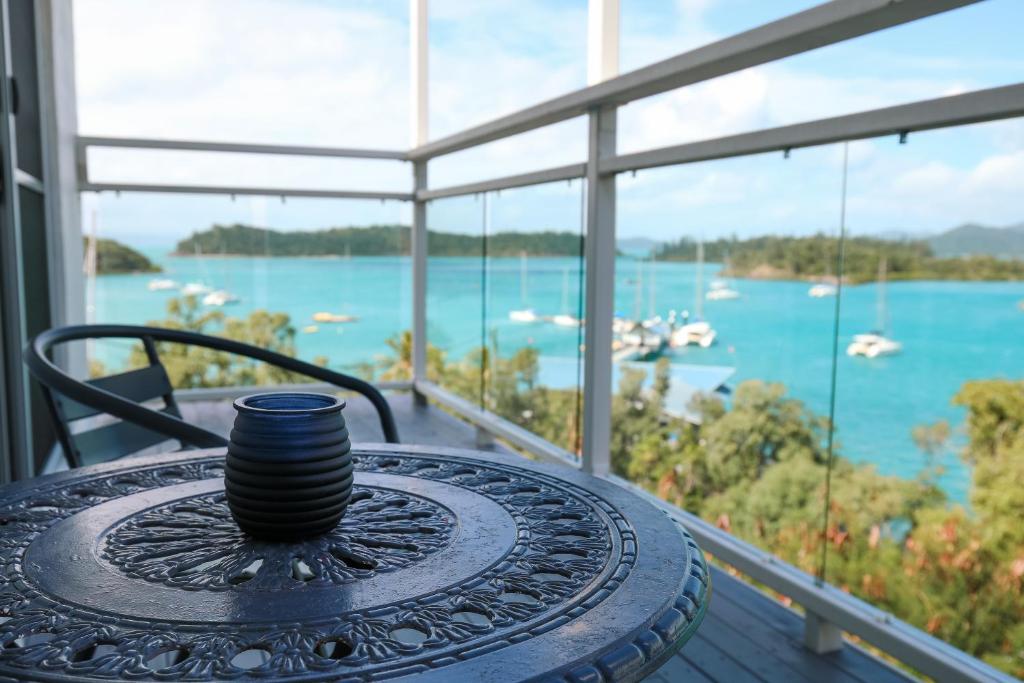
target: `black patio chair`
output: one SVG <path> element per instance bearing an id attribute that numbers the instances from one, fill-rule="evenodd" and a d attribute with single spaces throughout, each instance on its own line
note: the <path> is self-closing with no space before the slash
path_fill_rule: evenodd
<path id="1" fill-rule="evenodd" d="M 83 325 L 51 329 L 36 336 L 25 347 L 25 362 L 34 378 L 40 382 L 62 447 L 70 467 L 123 457 L 169 440 L 177 440 L 183 449 L 227 446 L 226 438 L 182 419 L 169 378 L 157 352 L 156 342 L 180 343 L 223 351 L 257 360 L 359 393 L 370 401 L 376 409 L 386 442 L 399 443 L 398 433 L 390 406 L 379 390 L 365 381 L 268 350 L 227 339 L 178 330 L 126 325 Z M 49 351 L 57 345 L 73 341 L 104 338 L 127 338 L 141 341 L 150 364 L 146 367 L 87 381 L 76 380 L 49 360 Z M 102 414 L 113 416 L 120 421 L 73 433 L 70 423 Z M 142 403 L 162 398 L 163 407 L 157 410 Z"/>

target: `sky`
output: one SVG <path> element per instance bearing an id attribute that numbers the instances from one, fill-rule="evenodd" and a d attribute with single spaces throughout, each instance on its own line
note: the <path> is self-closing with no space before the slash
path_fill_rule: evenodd
<path id="1" fill-rule="evenodd" d="M 408 2 L 404 0 L 74 0 L 79 127 L 82 134 L 400 149 L 409 148 Z M 774 154 L 645 171 L 618 178 L 618 235 L 666 240 L 699 236 L 830 233 L 838 229 L 842 207 L 851 233 L 933 233 L 970 220 L 998 226 L 1024 222 L 1024 121 L 1020 119 L 910 135 L 906 144 L 880 139 Z M 988 0 L 979 4 L 629 104 L 619 110 L 619 152 L 635 151 L 1019 82 L 1024 71 L 1024 46 L 1016 34 L 1024 23 L 1024 1 Z M 430 1 L 430 138 L 437 138 L 586 85 L 586 0 Z M 409 206 L 399 202 L 124 194 L 83 197 L 84 228 L 142 246 L 166 245 L 215 222 L 239 222 L 291 229 L 409 221 Z M 404 163 L 153 151 L 93 150 L 88 161 L 92 180 L 406 191 L 411 171 Z M 801 0 L 621 0 L 620 72 L 629 71 L 814 5 Z M 581 181 L 431 203 L 429 227 L 478 233 L 486 220 L 489 230 L 580 229 Z M 586 121 L 577 119 L 434 160 L 429 171 L 432 186 L 446 186 L 584 160 Z"/>

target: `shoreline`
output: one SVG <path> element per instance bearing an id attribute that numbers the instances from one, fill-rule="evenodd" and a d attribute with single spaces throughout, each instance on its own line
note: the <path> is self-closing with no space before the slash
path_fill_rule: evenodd
<path id="1" fill-rule="evenodd" d="M 719 270 L 710 272 L 710 278 L 727 278 L 757 282 L 787 282 L 811 284 L 838 284 L 840 279 L 828 274 L 821 274 L 801 276 L 779 271 L 769 266 L 742 273 L 731 271 L 722 264 L 705 262 L 709 270 L 719 266 Z M 225 259 L 297 259 L 325 261 L 329 260 L 344 261 L 355 259 L 379 259 L 390 258 L 411 259 L 411 254 L 337 255 L 333 254 L 319 255 L 250 254 L 240 253 L 206 254 L 190 254 L 167 252 L 165 258 L 206 260 Z M 942 277 L 936 274 L 918 277 L 912 277 L 889 273 L 887 282 L 891 284 L 906 282 L 995 283 L 1024 283 L 1024 278 L 987 278 L 983 277 L 965 278 Z M 857 286 L 877 283 L 878 279 L 874 277 L 861 279 L 844 276 L 841 283 L 845 286 Z M 454 259 L 481 260 L 479 255 L 452 254 L 448 255 L 429 255 L 428 260 L 437 258 Z M 543 259 L 578 259 L 577 255 L 543 254 L 530 254 L 528 258 Z M 97 275 L 133 275 L 166 273 L 165 268 L 157 271 L 131 271 L 100 273 Z M 695 261 L 666 259 L 654 262 L 658 264 L 695 265 Z M 488 254 L 489 259 L 519 259 L 520 253 L 510 254 Z M 627 255 L 620 255 L 618 259 L 637 260 Z"/>

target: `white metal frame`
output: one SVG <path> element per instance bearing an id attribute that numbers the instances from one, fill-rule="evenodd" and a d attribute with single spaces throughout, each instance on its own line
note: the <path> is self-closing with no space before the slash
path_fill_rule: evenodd
<path id="1" fill-rule="evenodd" d="M 584 255 L 585 280 L 584 377 L 582 414 L 583 419 L 582 466 L 584 471 L 601 476 L 610 473 L 612 369 L 616 241 L 616 180 L 614 175 L 600 175 L 600 163 L 615 154 L 617 139 L 617 107 L 609 105 L 593 109 L 589 116 Z"/>
<path id="2" fill-rule="evenodd" d="M 101 183 L 85 182 L 78 185 L 80 191 L 105 192 L 160 193 L 183 194 L 206 194 L 236 196 L 248 195 L 282 197 L 311 198 L 355 199 L 410 201 L 414 198 L 412 193 L 400 192 L 387 192 L 348 190 L 311 190 L 292 188 L 284 188 L 240 186 L 188 185 L 113 183 Z"/>
<path id="3" fill-rule="evenodd" d="M 427 198 L 421 195 L 427 191 L 428 163 L 422 160 L 413 162 L 413 198 L 410 247 L 412 258 L 412 355 L 413 379 L 425 380 L 427 376 L 426 344 L 427 328 L 426 308 L 427 274 Z M 414 146 L 425 144 L 428 138 L 429 123 L 428 78 L 429 37 L 428 0 L 410 0 L 410 143 Z M 424 395 L 416 390 L 417 401 L 425 401 Z"/>
<path id="4" fill-rule="evenodd" d="M 84 298 L 83 243 L 80 225 L 81 217 L 80 194 L 76 187 L 77 169 L 77 100 L 75 83 L 73 13 L 71 0 L 37 0 L 35 7 L 41 101 L 53 103 L 51 107 L 41 107 L 41 118 L 44 164 L 48 265 L 51 274 L 50 301 L 51 318 L 54 325 L 73 325 L 85 322 Z M 75 376 L 87 375 L 87 359 L 84 345 L 63 345 L 54 351 L 54 360 Z"/>
<path id="5" fill-rule="evenodd" d="M 972 0 L 833 0 L 802 12 L 550 100 L 415 148 L 407 154 L 410 159 L 429 159 L 584 115 L 595 107 L 611 104 L 621 104 L 700 82 L 869 33 L 981 1 Z"/>
<path id="6" fill-rule="evenodd" d="M 615 148 L 616 109 L 623 104 L 978 2 L 967 0 L 835 0 L 617 77 L 617 0 L 591 0 L 590 86 L 437 140 L 427 142 L 427 0 L 410 0 L 412 98 L 410 124 L 413 148 L 407 152 L 232 144 L 207 142 L 79 138 L 80 190 L 194 192 L 237 194 L 292 195 L 303 191 L 281 189 L 136 185 L 89 182 L 85 170 L 86 149 L 93 146 L 390 159 L 412 162 L 413 181 L 410 193 L 331 192 L 328 196 L 412 201 L 413 388 L 419 397 L 434 400 L 484 430 L 542 459 L 579 467 L 639 492 L 686 526 L 706 550 L 748 575 L 791 598 L 806 609 L 806 642 L 813 650 L 826 651 L 841 646 L 840 629 L 856 635 L 928 675 L 944 681 L 1007 681 L 1011 678 L 960 651 L 828 585 L 609 474 L 611 386 L 611 327 L 615 241 L 615 177 L 624 172 L 975 123 L 1024 115 L 1024 83 L 619 156 Z M 426 375 L 427 207 L 431 200 L 586 177 L 585 260 L 584 444 L 582 460 L 431 382 Z M 427 167 L 431 159 L 580 116 L 589 116 L 588 157 L 585 162 L 449 187 L 429 188 Z M 310 191 L 303 196 L 324 196 L 324 192 Z"/>
<path id="7" fill-rule="evenodd" d="M 588 5 L 588 42 L 587 85 L 593 85 L 619 75 L 619 29 L 620 7 L 619 0 L 589 0 Z"/>
<path id="8" fill-rule="evenodd" d="M 183 140 L 140 138 L 122 138 L 98 136 L 81 136 L 76 139 L 81 154 L 90 147 L 171 150 L 180 151 L 212 152 L 298 156 L 348 158 L 385 159 L 407 161 L 406 151 L 286 145 Z"/>
<path id="9" fill-rule="evenodd" d="M 3 184 L 3 196 L 0 204 L 3 214 L 0 218 L 0 289 L 2 320 L 0 332 L 0 349 L 5 353 L 0 363 L 0 381 L 6 391 L 0 390 L 0 438 L 5 440 L 0 452 L 11 455 L 12 462 L 0 462 L 0 482 L 12 476 L 16 479 L 33 476 L 33 443 L 28 414 L 29 392 L 27 373 L 20 361 L 20 351 L 25 342 L 26 323 L 22 291 L 24 280 L 19 189 L 23 186 L 38 192 L 43 186 L 43 182 L 18 168 L 15 117 L 12 112 L 13 74 L 10 29 L 9 0 L 0 0 L 0 99 L 2 103 L 0 119 L 0 180 Z"/>

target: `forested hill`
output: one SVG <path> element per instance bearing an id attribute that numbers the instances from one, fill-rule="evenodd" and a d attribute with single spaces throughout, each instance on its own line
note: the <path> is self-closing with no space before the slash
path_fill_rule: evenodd
<path id="1" fill-rule="evenodd" d="M 145 273 L 160 272 L 161 268 L 141 253 L 121 243 L 111 239 L 96 239 L 96 272 L 101 275 L 106 274 Z M 84 238 L 86 253 L 88 253 L 88 237 Z"/>
<path id="2" fill-rule="evenodd" d="M 938 258 L 927 241 L 919 240 L 894 241 L 863 237 L 852 237 L 845 240 L 843 274 L 845 280 L 856 283 L 877 280 L 880 258 L 885 256 L 887 277 L 892 280 L 1024 280 L 1024 261 L 1001 259 L 990 256 L 970 256 L 955 258 Z M 806 237 L 767 236 L 748 239 L 725 238 L 703 243 L 705 261 L 725 264 L 723 275 L 764 279 L 813 279 L 835 275 L 838 242 L 835 237 L 820 234 Z M 696 261 L 697 242 L 684 238 L 677 242 L 664 244 L 655 256 L 660 260 Z"/>
<path id="3" fill-rule="evenodd" d="M 930 237 L 928 241 L 936 256 L 947 257 L 970 255 L 989 255 L 1004 258 L 1024 258 L 1024 223 L 1002 227 L 993 227 L 972 223 L 968 223 L 953 228 L 937 235 Z"/>
<path id="4" fill-rule="evenodd" d="M 196 233 L 178 243 L 175 252 L 178 256 L 213 255 L 279 256 L 370 256 L 409 254 L 410 227 L 401 225 L 376 225 L 361 227 L 338 227 L 320 230 L 296 231 L 280 231 L 236 224 L 231 226 L 213 225 L 210 229 Z M 522 252 L 538 256 L 578 256 L 582 247 L 579 233 L 564 231 L 546 231 L 537 233 L 501 232 L 488 236 L 486 248 L 489 256 L 517 256 Z M 431 256 L 480 256 L 483 250 L 483 236 L 429 231 L 428 248 Z"/>

